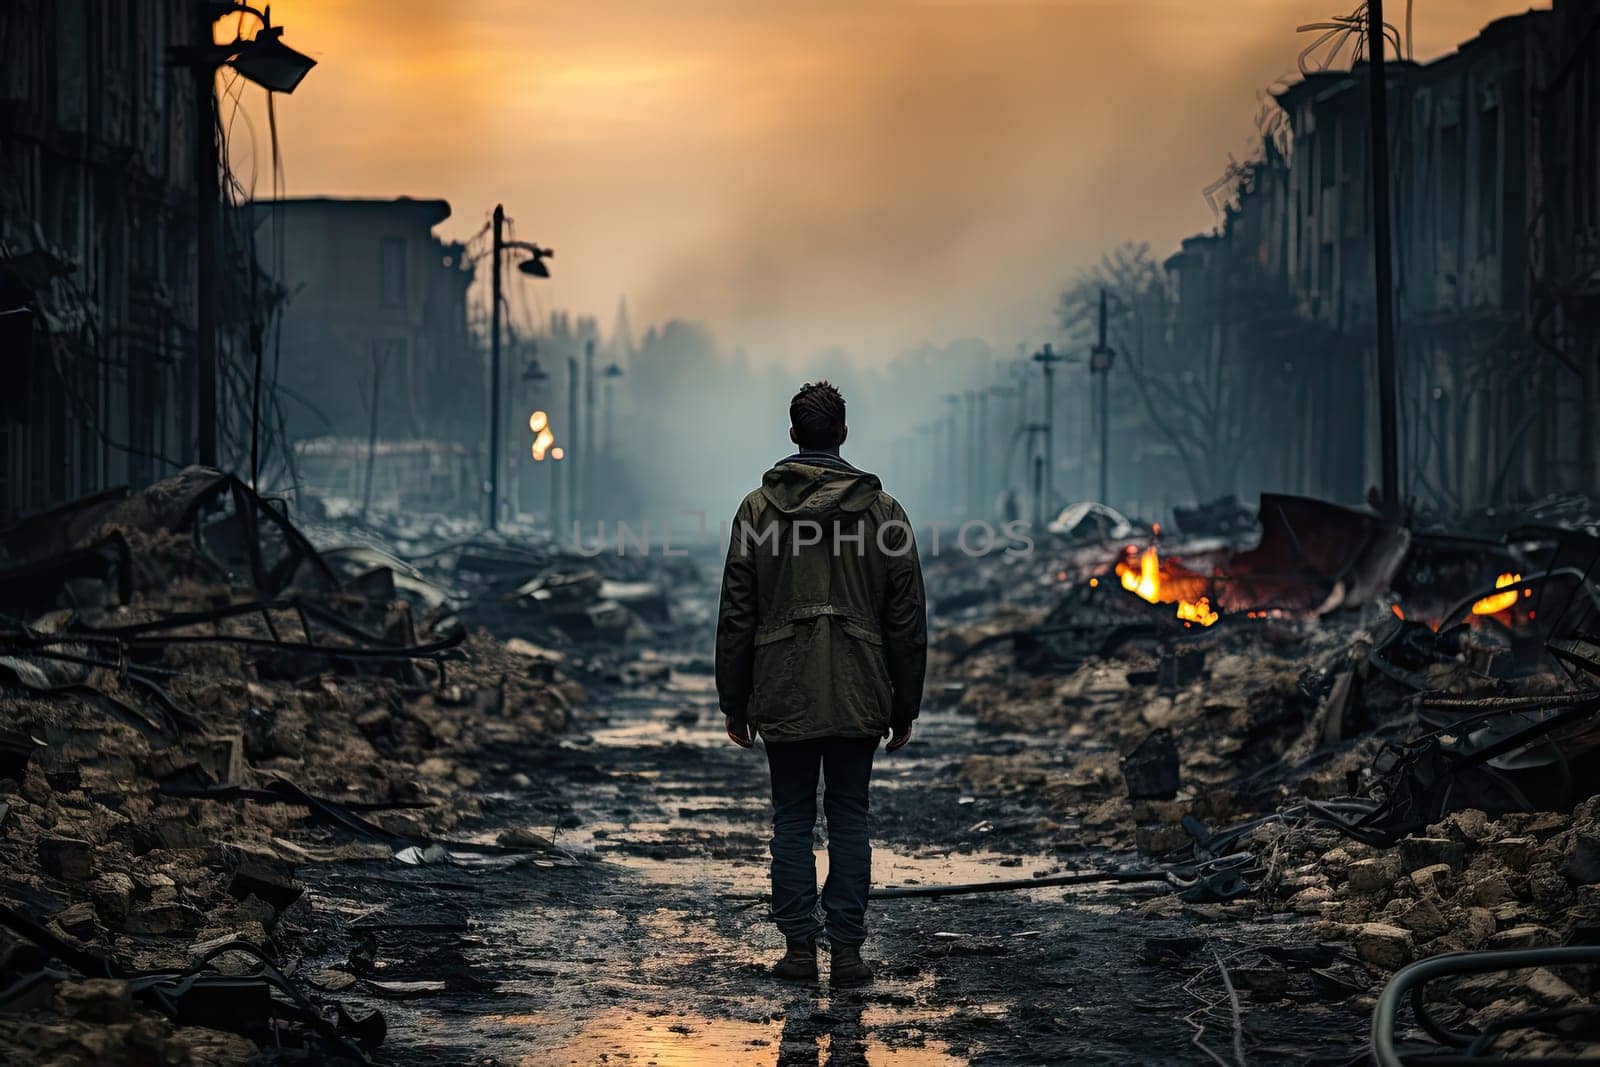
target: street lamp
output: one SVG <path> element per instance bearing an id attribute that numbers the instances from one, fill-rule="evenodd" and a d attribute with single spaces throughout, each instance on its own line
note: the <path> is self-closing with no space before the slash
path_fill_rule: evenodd
<path id="1" fill-rule="evenodd" d="M 252 40 L 235 42 L 231 47 L 238 50 L 226 62 L 248 80 L 272 92 L 291 93 L 316 64 L 315 60 L 282 43 L 283 27 L 271 27 L 267 22 L 267 15 L 264 11 L 261 16 L 264 24 Z"/>
<path id="2" fill-rule="evenodd" d="M 200 0 L 195 7 L 195 44 L 169 49 L 169 65 L 188 67 L 193 72 L 194 108 L 192 161 L 197 207 L 196 323 L 197 457 L 201 466 L 218 465 L 217 436 L 218 356 L 216 342 L 217 211 L 220 200 L 215 75 L 220 66 L 231 65 L 240 75 L 271 92 L 291 93 L 317 62 L 282 43 L 282 28 L 270 25 L 270 8 L 258 10 L 246 4 L 211 0 Z M 214 39 L 214 25 L 220 18 L 237 13 L 252 14 L 262 23 L 254 37 L 218 45 Z M 259 389 L 253 397 L 252 423 L 259 422 Z"/>
<path id="3" fill-rule="evenodd" d="M 501 408 L 501 351 L 500 334 L 502 291 L 502 272 L 504 253 L 513 249 L 526 252 L 529 257 L 518 264 L 518 270 L 527 276 L 549 278 L 549 268 L 543 261 L 554 256 L 553 251 L 529 242 L 505 240 L 503 233 L 505 221 L 504 205 L 496 204 L 493 215 L 491 290 L 491 366 L 488 529 L 496 529 L 499 515 L 499 484 L 503 458 L 500 454 Z"/>

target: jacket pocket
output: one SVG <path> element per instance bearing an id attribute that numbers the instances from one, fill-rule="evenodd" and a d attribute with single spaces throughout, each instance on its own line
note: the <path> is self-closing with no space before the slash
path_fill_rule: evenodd
<path id="1" fill-rule="evenodd" d="M 754 641 L 754 686 L 747 716 L 758 729 L 791 722 L 804 713 L 805 705 L 802 697 L 799 674 L 801 665 L 800 642 L 796 640 L 797 624 L 790 623 L 756 634 Z"/>
<path id="2" fill-rule="evenodd" d="M 856 712 L 864 729 L 879 730 L 887 728 L 892 702 L 892 691 L 883 636 L 877 628 L 852 619 L 841 619 L 840 628 L 847 639 L 845 653 L 852 666 L 851 674 L 864 683 L 869 692 L 846 702 L 856 704 Z"/>

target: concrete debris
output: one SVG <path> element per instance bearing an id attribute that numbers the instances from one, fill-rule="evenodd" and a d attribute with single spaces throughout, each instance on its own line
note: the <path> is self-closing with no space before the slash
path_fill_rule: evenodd
<path id="1" fill-rule="evenodd" d="M 266 947 L 302 938 L 303 866 L 381 841 L 381 854 L 405 862 L 454 864 L 533 856 L 571 862 L 548 837 L 527 831 L 490 846 L 448 839 L 482 812 L 482 783 L 520 776 L 517 757 L 571 726 L 586 697 L 578 675 L 621 671 L 636 655 L 625 643 L 648 625 L 670 621 L 660 585 L 634 570 L 575 568 L 557 552 L 477 541 L 445 547 L 413 563 L 377 544 L 318 549 L 349 530 L 325 523 L 308 534 L 289 520 L 282 506 L 217 472 L 194 467 L 138 493 L 102 495 L 0 532 L 0 587 L 27 624 L 0 633 L 0 811 L 4 811 L 0 900 L 16 920 L 0 922 L 0 986 L 40 990 L 27 1017 L 0 1013 L 0 1043 L 50 1059 L 246 1062 L 263 1041 L 304 1047 L 313 1057 L 365 1056 L 382 1021 L 360 1020 L 326 997 L 344 987 L 303 987 L 284 975 L 228 988 L 217 977 L 236 964 L 276 973 Z M 68 971 L 52 971 L 34 949 L 64 961 Z M 596 663 L 584 659 L 590 641 L 606 642 Z M 483 622 L 507 623 L 497 638 Z"/>
<path id="2" fill-rule="evenodd" d="M 1260 540 L 1241 551 L 1218 539 L 1240 535 L 1225 506 L 1190 517 L 1198 538 L 1095 549 L 1066 536 L 1046 542 L 1047 560 L 939 560 L 929 583 L 987 584 L 1004 591 L 991 602 L 952 610 L 936 630 L 932 645 L 956 707 L 1001 736 L 1020 731 L 1040 743 L 969 757 L 960 767 L 960 784 L 978 799 L 1031 795 L 1060 834 L 1058 849 L 1134 850 L 1167 865 L 1242 857 L 1229 871 L 1249 884 L 1242 899 L 1205 904 L 1183 891 L 1145 905 L 1147 913 L 1282 918 L 1306 924 L 1308 937 L 1345 946 L 1362 990 L 1411 963 L 1443 954 L 1586 943 L 1600 926 L 1600 644 L 1585 635 L 1600 627 L 1600 593 L 1573 554 L 1575 531 L 1521 531 L 1516 540 L 1489 541 L 1389 526 L 1375 515 L 1299 498 L 1262 497 Z M 1596 974 L 1560 970 L 1528 992 L 1526 972 L 1483 977 L 1501 997 L 1595 1008 Z M 1173 604 L 1205 595 L 1221 617 L 1198 627 Z M 1458 996 L 1454 1015 L 1487 1026 L 1482 989 L 1475 1008 Z M 1272 980 L 1229 970 L 1234 980 L 1259 992 Z"/>

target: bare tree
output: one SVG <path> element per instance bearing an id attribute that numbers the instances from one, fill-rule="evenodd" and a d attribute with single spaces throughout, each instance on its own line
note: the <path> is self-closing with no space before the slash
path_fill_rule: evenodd
<path id="1" fill-rule="evenodd" d="M 1148 244 L 1127 243 L 1107 253 L 1096 267 L 1084 272 L 1059 297 L 1056 312 L 1062 328 L 1073 340 L 1092 338 L 1097 325 L 1099 293 L 1104 288 L 1109 295 L 1108 341 L 1118 354 L 1115 373 L 1127 373 L 1153 425 L 1174 448 L 1198 499 L 1210 499 L 1233 489 L 1233 457 L 1249 431 L 1235 400 L 1236 369 L 1232 365 L 1228 325 L 1220 315 L 1205 315 L 1202 329 L 1185 329 L 1177 320 L 1177 307 L 1166 271 L 1154 258 Z"/>

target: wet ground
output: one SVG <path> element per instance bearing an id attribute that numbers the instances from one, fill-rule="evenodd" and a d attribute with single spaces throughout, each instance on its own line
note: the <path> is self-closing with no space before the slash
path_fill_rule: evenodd
<path id="1" fill-rule="evenodd" d="M 491 783 L 483 838 L 517 827 L 541 832 L 587 859 L 573 866 L 492 868 L 333 865 L 304 871 L 313 918 L 304 971 L 348 999 L 381 1007 L 390 1023 L 380 1060 L 399 1063 L 862 1064 L 1233 1062 L 1234 1015 L 1215 960 L 1237 966 L 1244 946 L 1305 943 L 1303 925 L 1224 919 L 1204 908 L 1143 909 L 1157 890 L 1133 886 L 1053 888 L 948 898 L 883 900 L 873 906 L 867 956 L 878 964 L 879 980 L 865 990 L 793 987 L 764 975 L 782 940 L 749 897 L 764 887 L 767 811 L 764 758 L 726 742 L 708 675 L 675 671 L 663 684 L 595 697 L 599 716 L 589 733 L 526 755 L 526 781 Z M 876 885 L 909 885 L 1008 879 L 1139 861 L 1075 849 L 1070 829 L 1044 825 L 1027 798 L 970 797 L 956 778 L 961 758 L 1051 740 L 983 733 L 950 710 L 925 712 L 912 745 L 892 756 L 880 753 L 874 783 Z M 1362 1016 L 1350 1008 L 1326 1007 L 1315 983 L 1291 968 L 1256 992 L 1242 990 L 1240 1037 L 1254 1062 L 1345 1062 L 1360 1050 Z"/>

